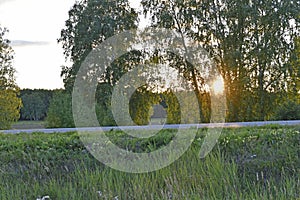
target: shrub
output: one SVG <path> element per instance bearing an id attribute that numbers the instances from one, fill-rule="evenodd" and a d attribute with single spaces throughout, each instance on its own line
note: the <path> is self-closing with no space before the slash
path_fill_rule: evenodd
<path id="1" fill-rule="evenodd" d="M 288 100 L 280 106 L 278 108 L 276 112 L 275 113 L 275 117 L 273 117 L 277 120 L 300 120 L 300 104 L 297 104 L 296 102 L 289 100 Z"/>
<path id="2" fill-rule="evenodd" d="M 116 124 L 114 120 L 113 115 L 110 108 L 107 108 L 105 105 L 98 103 L 96 105 L 96 113 L 98 121 L 100 126 L 115 126 Z"/>
<path id="3" fill-rule="evenodd" d="M 50 103 L 47 120 L 46 120 L 48 129 L 49 128 L 58 128 L 62 127 L 67 128 L 75 127 L 72 113 L 72 99 L 71 95 L 63 91 L 57 91 L 54 95 Z"/>
<path id="4" fill-rule="evenodd" d="M 1 87 L 0 90 L 0 130 L 3 129 L 9 129 L 14 121 L 17 121 L 20 115 L 19 114 L 20 106 L 21 108 L 22 104 L 21 99 L 17 97 L 17 91 L 13 90 L 1 90 Z"/>

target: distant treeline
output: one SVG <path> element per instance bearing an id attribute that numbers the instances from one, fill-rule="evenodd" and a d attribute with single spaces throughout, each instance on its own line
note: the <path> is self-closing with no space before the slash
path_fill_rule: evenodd
<path id="1" fill-rule="evenodd" d="M 22 100 L 23 106 L 20 111 L 20 120 L 36 120 L 34 121 L 40 120 L 44 120 L 46 119 L 50 103 L 53 96 L 53 94 L 56 90 L 35 89 L 34 90 L 30 89 L 24 89 L 20 91 L 20 97 Z"/>
<path id="2" fill-rule="evenodd" d="M 199 109 L 198 105 L 187 97 L 191 94 L 185 93 L 186 99 L 185 105 L 180 106 L 177 98 L 170 90 L 163 93 L 157 94 L 141 90 L 137 90 L 131 97 L 129 106 L 130 116 L 135 123 L 139 125 L 149 124 L 151 118 L 160 117 L 167 117 L 166 123 L 172 124 L 175 123 L 188 123 L 209 122 L 210 118 L 210 102 L 209 97 L 205 98 L 208 104 L 201 109 L 205 117 L 206 121 L 201 121 L 199 117 L 193 115 L 183 120 L 181 118 L 181 113 L 190 113 Z M 45 120 L 47 127 L 74 127 L 75 125 L 73 120 L 72 107 L 72 96 L 70 92 L 63 90 L 24 89 L 20 91 L 20 96 L 22 100 L 23 104 L 20 115 L 20 120 Z M 99 84 L 95 97 L 96 106 L 95 111 L 97 115 L 100 126 L 117 125 L 111 110 L 111 96 L 112 88 L 105 85 Z M 300 119 L 300 104 L 291 100 L 287 100 L 275 109 L 270 114 L 270 120 L 289 120 Z M 117 124 L 120 125 L 126 125 L 127 121 L 123 121 L 124 124 Z M 251 122 L 256 120 L 247 120 Z M 241 122 L 246 120 L 240 119 Z"/>

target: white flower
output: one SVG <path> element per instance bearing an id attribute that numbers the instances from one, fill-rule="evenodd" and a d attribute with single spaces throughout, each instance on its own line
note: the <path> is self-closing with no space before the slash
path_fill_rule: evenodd
<path id="1" fill-rule="evenodd" d="M 255 154 L 251 156 L 249 157 L 251 158 L 256 158 L 258 156 Z"/>
<path id="2" fill-rule="evenodd" d="M 101 198 L 102 195 L 102 192 L 101 191 L 97 191 L 97 192 Z"/>
<path id="3" fill-rule="evenodd" d="M 50 197 L 49 196 L 45 196 L 41 198 L 37 198 L 36 200 L 50 200 Z"/>

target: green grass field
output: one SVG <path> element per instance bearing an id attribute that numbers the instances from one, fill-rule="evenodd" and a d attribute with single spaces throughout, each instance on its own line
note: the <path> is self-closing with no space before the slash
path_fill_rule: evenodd
<path id="1" fill-rule="evenodd" d="M 21 129 L 19 130 L 28 129 L 41 129 L 45 128 L 46 122 L 44 121 L 18 121 L 14 123 L 11 128 L 14 129 Z"/>
<path id="2" fill-rule="evenodd" d="M 117 171 L 105 166 L 91 156 L 82 143 L 77 133 L 53 134 L 33 133 L 35 134 L 0 135 L 0 157 L 1 161 L 0 168 L 0 199 L 35 199 L 48 196 L 52 199 L 62 200 L 97 199 L 138 199 L 167 199 L 250 199 L 283 199 L 300 199 L 300 138 L 299 127 L 265 126 L 267 127 L 251 128 L 224 129 L 218 144 L 205 159 L 199 159 L 199 151 L 207 129 L 200 129 L 192 145 L 184 155 L 170 166 L 154 172 L 139 174 L 133 174 Z M 124 148 L 134 151 L 148 152 L 167 144 L 172 138 L 173 130 L 165 130 L 150 139 L 133 139 L 121 132 L 113 131 L 107 133 L 112 142 Z"/>

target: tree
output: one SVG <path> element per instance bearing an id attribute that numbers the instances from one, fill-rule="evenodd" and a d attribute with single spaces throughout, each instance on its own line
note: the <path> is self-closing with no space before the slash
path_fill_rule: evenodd
<path id="1" fill-rule="evenodd" d="M 53 97 L 50 102 L 50 104 L 48 112 L 48 116 L 46 120 L 47 123 L 47 127 L 52 128 L 62 128 L 60 127 L 69 128 L 74 127 L 74 124 L 72 112 L 72 99 L 70 94 L 66 92 L 61 90 L 58 90 L 54 92 Z"/>
<path id="2" fill-rule="evenodd" d="M 225 87 L 227 98 L 228 113 L 227 121 L 252 120 L 263 120 L 268 118 L 272 112 L 274 105 L 274 94 L 286 90 L 285 86 L 290 76 L 287 72 L 287 63 L 294 45 L 293 40 L 299 33 L 299 21 L 300 3 L 298 0 L 284 1 L 262 0 L 258 1 L 244 0 L 205 0 L 201 1 L 195 0 L 188 1 L 176 0 L 168 0 L 164 1 L 156 0 L 151 1 L 143 0 L 142 3 L 145 15 L 149 15 L 152 20 L 152 26 L 157 27 L 161 27 L 174 29 L 183 36 L 188 35 L 201 44 L 210 54 L 216 63 L 219 71 L 222 75 L 225 81 Z M 180 64 L 177 66 L 184 66 L 180 73 L 185 73 L 190 71 L 189 75 L 197 95 L 200 96 L 202 92 L 197 92 L 203 84 L 198 80 L 203 74 L 197 74 L 194 68 L 186 64 L 184 65 Z"/>
<path id="3" fill-rule="evenodd" d="M 23 120 L 44 120 L 47 116 L 47 114 L 51 98 L 54 91 L 49 90 L 37 89 L 33 90 L 29 89 L 24 89 L 20 91 L 20 96 L 22 100 L 23 106 L 21 110 L 21 115 L 20 119 Z"/>
<path id="4" fill-rule="evenodd" d="M 70 91 L 72 91 L 73 83 L 80 66 L 90 52 L 105 40 L 125 30 L 133 29 L 137 27 L 137 13 L 129 5 L 128 0 L 118 0 L 114 1 L 100 0 L 85 0 L 76 3 L 69 12 L 69 18 L 66 22 L 66 28 L 61 31 L 61 36 L 58 41 L 63 45 L 64 52 L 66 59 L 70 59 L 74 64 L 70 67 L 63 67 L 61 75 L 64 77 L 65 88 Z M 115 61 L 115 65 L 109 66 L 103 66 L 106 70 L 105 76 L 101 81 L 112 85 L 111 75 L 114 75 L 113 79 L 126 71 L 122 70 L 123 66 L 119 65 Z"/>
<path id="5" fill-rule="evenodd" d="M 22 112 L 21 114 L 22 118 L 30 120 L 39 120 L 44 117 L 43 115 L 43 111 L 46 107 L 43 103 L 43 101 L 41 97 L 39 96 L 37 96 L 25 94 L 26 95 L 22 96 L 22 101 L 23 105 Z"/>
<path id="6" fill-rule="evenodd" d="M 19 111 L 21 107 L 21 101 L 18 96 L 19 92 L 19 88 L 17 86 L 15 82 L 15 70 L 12 65 L 13 55 L 13 51 L 9 44 L 11 42 L 8 40 L 3 38 L 8 29 L 0 28 L 0 129 L 6 129 L 10 128 L 11 124 L 15 121 L 19 119 Z"/>
<path id="7" fill-rule="evenodd" d="M 300 37 L 298 37 L 295 41 L 295 47 L 293 51 L 292 56 L 288 65 L 288 68 L 287 72 L 289 75 L 287 81 L 287 87 L 288 95 L 284 95 L 289 99 L 296 102 L 296 103 L 300 104 Z"/>
<path id="8" fill-rule="evenodd" d="M 137 90 L 136 90 L 134 94 L 132 96 L 131 95 L 129 109 L 130 107 L 130 114 L 133 121 L 138 125 L 147 125 L 150 123 L 150 119 L 153 113 L 153 105 L 158 104 L 160 99 L 159 98 L 157 94 L 154 94 L 149 91 L 145 90 L 148 89 L 144 87 Z"/>
<path id="9" fill-rule="evenodd" d="M 96 93 L 96 98 L 97 102 L 96 107 L 96 112 L 99 123 L 102 126 L 112 126 L 117 124 L 115 123 L 111 109 L 111 104 L 110 106 L 112 90 L 113 89 L 111 85 L 106 83 L 100 83 L 102 84 L 98 84 L 98 87 Z"/>
<path id="10" fill-rule="evenodd" d="M 174 30 L 178 32 L 180 36 L 181 44 L 184 48 L 183 51 L 183 55 L 195 55 L 193 59 L 197 59 L 197 52 L 188 52 L 187 46 L 187 38 L 185 38 L 185 35 L 194 38 L 195 31 L 198 32 L 201 30 L 197 30 L 197 23 L 202 21 L 203 16 L 199 18 L 200 15 L 197 15 L 197 12 L 201 12 L 199 8 L 201 3 L 197 1 L 163 1 L 157 0 L 151 1 L 143 0 L 142 3 L 144 11 L 145 16 L 150 16 L 151 20 L 151 27 L 165 28 Z M 197 97 L 199 106 L 200 114 L 200 118 L 203 123 L 209 121 L 209 115 L 207 115 L 207 105 L 210 105 L 210 102 L 206 99 L 207 94 L 207 90 L 205 86 L 204 77 L 204 73 L 200 72 L 193 64 L 188 62 L 185 58 L 181 58 L 176 55 L 172 52 L 166 52 L 167 55 L 160 55 L 165 58 L 159 59 L 167 64 L 171 67 L 177 70 L 178 73 L 191 83 L 191 88 L 195 93 Z M 160 49 L 157 54 L 161 54 Z M 202 57 L 205 54 L 201 54 Z M 199 42 L 203 42 L 202 40 Z"/>
<path id="11" fill-rule="evenodd" d="M 69 18 L 66 22 L 66 27 L 61 32 L 61 38 L 57 41 L 63 45 L 64 53 L 66 59 L 70 59 L 74 64 L 70 67 L 63 67 L 61 75 L 64 79 L 65 87 L 68 93 L 72 93 L 73 89 L 74 81 L 77 76 L 78 70 L 90 52 L 107 39 L 125 30 L 136 29 L 138 20 L 137 15 L 134 9 L 130 8 L 128 0 L 118 0 L 114 1 L 100 0 L 84 0 L 76 3 L 69 12 Z M 129 53 L 119 58 L 115 59 L 110 55 L 112 62 L 108 65 L 101 63 L 104 66 L 100 66 L 105 70 L 101 77 L 97 77 L 99 82 L 96 94 L 96 111 L 100 125 L 115 125 L 111 111 L 110 104 L 112 88 L 121 76 L 127 72 L 133 65 L 133 61 L 139 57 L 138 52 L 129 52 Z M 121 46 L 123 41 L 119 41 Z"/>
<path id="12" fill-rule="evenodd" d="M 269 119 L 275 107 L 276 98 L 281 98 L 281 96 L 273 95 L 288 91 L 286 85 L 291 76 L 288 70 L 289 61 L 292 55 L 292 51 L 295 46 L 294 40 L 299 35 L 299 22 L 300 2 L 296 0 L 286 1 L 269 1 L 256 1 L 250 4 L 250 8 L 251 22 L 247 28 L 248 32 L 249 44 L 249 48 L 248 59 L 245 59 L 249 64 L 248 70 L 250 71 L 251 83 L 251 89 L 253 90 L 257 100 L 258 109 L 256 119 L 263 120 Z"/>
<path id="13" fill-rule="evenodd" d="M 277 120 L 300 120 L 300 103 L 297 103 L 293 101 L 288 99 L 289 100 L 287 100 L 277 107 L 274 117 Z"/>
<path id="14" fill-rule="evenodd" d="M 179 34 L 178 39 L 183 43 L 183 55 L 188 54 L 186 35 L 194 40 L 194 44 L 201 44 L 213 59 L 225 82 L 225 91 L 227 98 L 227 121 L 266 120 L 270 118 L 274 112 L 274 107 L 296 82 L 291 80 L 296 80 L 298 75 L 297 68 L 291 71 L 290 63 L 295 47 L 295 40 L 299 35 L 299 20 L 300 4 L 299 0 L 282 1 L 262 0 L 257 1 L 247 0 L 164 0 L 142 0 L 144 14 L 150 17 L 152 27 L 166 28 L 176 30 Z M 63 46 L 66 58 L 70 58 L 74 64 L 70 67 L 64 67 L 62 71 L 66 89 L 72 91 L 74 81 L 79 68 L 89 53 L 108 38 L 127 29 L 136 29 L 137 15 L 126 0 L 109 1 L 101 0 L 85 0 L 75 4 L 69 13 L 69 18 L 66 22 L 66 27 L 62 32 L 59 41 Z M 178 74 L 185 78 L 190 84 L 188 90 L 193 90 L 197 97 L 200 110 L 200 117 L 202 122 L 209 121 L 211 114 L 211 101 L 204 73 L 199 71 L 193 64 L 171 52 L 165 52 L 148 48 L 151 50 L 139 51 L 131 51 L 119 58 L 109 57 L 112 63 L 102 65 L 104 72 L 98 81 L 106 86 L 107 94 L 111 95 L 111 90 L 122 76 L 133 68 L 134 64 L 141 63 L 167 64 L 172 68 L 177 70 Z M 109 104 L 110 98 L 106 97 L 97 99 L 99 113 L 111 113 Z M 145 91 L 150 92 L 154 91 L 150 85 Z M 136 110 L 131 113 L 140 113 Z M 104 120 L 111 122 L 109 114 L 109 119 Z"/>

